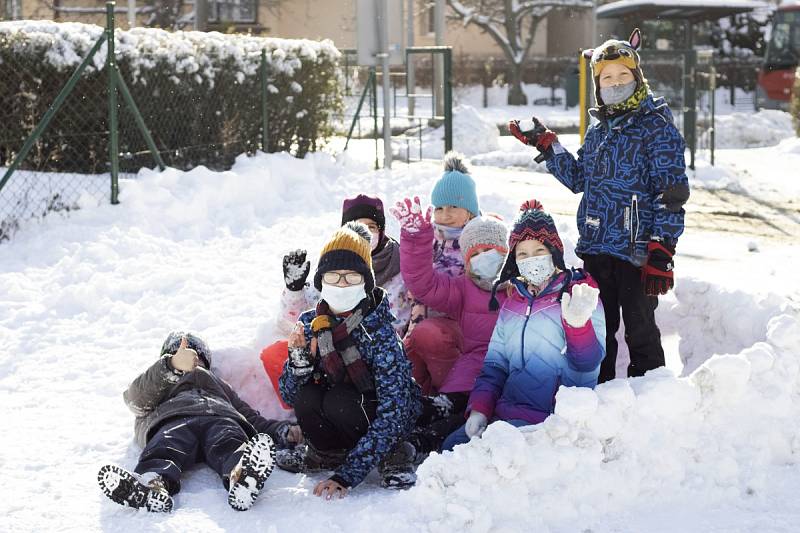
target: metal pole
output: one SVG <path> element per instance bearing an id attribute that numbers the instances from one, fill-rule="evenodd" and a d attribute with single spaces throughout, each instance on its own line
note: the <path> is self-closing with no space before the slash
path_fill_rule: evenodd
<path id="1" fill-rule="evenodd" d="M 373 135 L 375 142 L 375 170 L 379 169 L 378 154 L 378 129 L 377 106 L 377 79 L 375 67 L 371 67 L 371 99 L 373 122 Z"/>
<path id="2" fill-rule="evenodd" d="M 447 49 L 443 51 L 444 67 L 444 75 L 443 79 L 444 87 L 444 104 L 445 148 L 445 152 L 449 151 L 453 149 L 452 118 L 452 87 L 451 83 L 452 65 L 452 49 Z"/>
<path id="3" fill-rule="evenodd" d="M 114 72 L 116 68 L 114 40 L 114 13 L 115 1 L 106 2 L 107 24 L 106 31 L 107 51 L 106 66 L 108 77 L 109 130 L 109 153 L 111 180 L 111 204 L 118 204 L 119 182 L 118 184 L 119 162 L 118 131 L 118 106 L 116 88 L 116 79 Z"/>
<path id="4" fill-rule="evenodd" d="M 581 51 L 578 58 L 579 64 L 579 133 L 580 143 L 583 143 L 588 125 L 587 117 L 588 103 L 586 86 L 587 82 L 587 60 Z"/>
<path id="5" fill-rule="evenodd" d="M 45 113 L 41 120 L 28 137 L 20 150 L 16 155 L 0 181 L 0 189 L 1 191 L 16 170 L 40 137 L 73 89 L 79 80 L 82 74 L 106 39 L 106 33 L 103 33 L 69 79 Z"/>
<path id="6" fill-rule="evenodd" d="M 411 95 L 416 93 L 415 68 L 412 55 L 405 54 L 407 75 L 406 80 L 407 108 L 407 115 L 413 118 L 415 111 L 415 98 Z M 407 47 L 413 47 L 415 40 L 414 10 L 415 4 L 415 0 L 407 0 Z"/>
<path id="7" fill-rule="evenodd" d="M 267 153 L 268 151 L 268 129 L 267 96 L 268 89 L 267 76 L 267 69 L 266 50 L 262 50 L 261 53 L 260 74 L 261 82 L 261 101 L 262 123 L 262 137 L 261 142 L 262 152 Z"/>
<path id="8" fill-rule="evenodd" d="M 166 166 L 160 154 L 149 130 L 146 125 L 144 120 L 117 66 L 113 71 L 115 75 L 115 79 L 117 86 L 122 94 L 124 100 L 130 109 L 133 115 L 139 129 L 156 163 L 161 171 L 165 170 Z"/>
<path id="9" fill-rule="evenodd" d="M 208 17 L 208 0 L 195 0 L 195 12 L 194 29 L 197 31 L 207 31 Z"/>
<path id="10" fill-rule="evenodd" d="M 390 85 L 389 60 L 388 19 L 388 0 L 378 0 L 378 9 L 377 13 L 380 50 L 378 57 L 381 61 L 383 101 L 383 128 L 384 150 L 384 168 L 391 169 L 392 163 L 391 132 L 391 115 L 390 111 L 391 105 Z"/>
<path id="11" fill-rule="evenodd" d="M 127 12 L 128 29 L 134 28 L 136 25 L 136 0 L 128 0 L 128 14 Z"/>
<path id="12" fill-rule="evenodd" d="M 441 117 L 444 113 L 443 91 L 444 65 L 444 58 L 439 55 L 433 55 L 434 65 L 434 74 L 433 87 L 435 106 L 435 115 Z M 444 46 L 445 34 L 445 0 L 435 0 L 434 9 L 434 19 L 435 41 L 435 46 Z"/>
<path id="13" fill-rule="evenodd" d="M 711 110 L 710 146 L 711 158 L 711 166 L 714 166 L 715 162 L 715 117 L 716 83 L 716 70 L 714 65 L 712 64 L 710 68 Z"/>

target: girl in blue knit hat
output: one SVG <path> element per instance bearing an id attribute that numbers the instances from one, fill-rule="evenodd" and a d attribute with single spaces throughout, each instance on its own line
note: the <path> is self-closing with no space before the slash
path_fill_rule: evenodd
<path id="1" fill-rule="evenodd" d="M 450 151 L 444 158 L 444 173 L 436 182 L 431 193 L 431 203 L 433 207 L 434 238 L 432 242 L 434 271 L 454 278 L 464 274 L 464 261 L 458 240 L 465 225 L 480 214 L 475 183 L 463 162 L 463 155 Z M 463 337 L 458 322 L 429 308 L 417 300 L 412 308 L 408 332 L 404 339 L 407 354 L 413 366 L 413 375 L 425 395 L 433 395 L 437 393 L 463 348 Z"/>

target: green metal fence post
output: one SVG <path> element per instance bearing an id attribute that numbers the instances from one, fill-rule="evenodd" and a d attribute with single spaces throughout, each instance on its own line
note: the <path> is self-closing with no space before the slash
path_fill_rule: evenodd
<path id="1" fill-rule="evenodd" d="M 119 167 L 118 126 L 118 108 L 115 71 L 116 67 L 114 40 L 114 12 L 115 2 L 109 0 L 106 4 L 107 24 L 106 31 L 107 51 L 106 66 L 108 77 L 109 130 L 109 151 L 111 182 L 111 204 L 118 204 L 119 185 L 118 180 Z"/>
<path id="2" fill-rule="evenodd" d="M 106 39 L 105 32 L 97 41 L 88 54 L 74 72 L 48 109 L 40 121 L 28 137 L 20 150 L 11 163 L 0 181 L 0 191 L 4 187 L 31 149 L 41 136 L 42 134 L 74 88 L 83 73 L 91 61 Z"/>
<path id="3" fill-rule="evenodd" d="M 452 88 L 451 81 L 452 67 L 451 48 L 446 48 L 443 53 L 444 55 L 444 92 L 445 148 L 445 152 L 449 151 L 453 149 L 452 114 Z"/>
<path id="4" fill-rule="evenodd" d="M 370 71 L 368 79 L 363 90 L 352 122 L 348 133 L 346 143 L 343 151 L 347 150 L 353 132 L 357 122 L 360 124 L 360 113 L 366 96 L 372 84 L 372 80 L 374 75 L 374 71 Z"/>
<path id="5" fill-rule="evenodd" d="M 695 156 L 697 144 L 696 126 L 697 122 L 696 106 L 697 102 L 696 93 L 696 79 L 697 51 L 689 49 L 685 52 L 684 71 L 685 80 L 684 93 L 684 137 L 690 151 L 690 163 L 689 168 L 695 170 Z"/>
<path id="6" fill-rule="evenodd" d="M 264 153 L 268 153 L 268 130 L 267 97 L 268 88 L 267 77 L 267 67 L 266 50 L 262 49 L 261 54 L 260 72 L 261 84 L 261 103 L 262 125 L 261 140 L 262 150 Z"/>
<path id="7" fill-rule="evenodd" d="M 139 129 L 156 163 L 160 170 L 165 170 L 166 166 L 148 128 L 147 127 L 141 114 L 121 74 L 118 65 L 113 69 L 116 84 L 122 94 L 124 102 L 128 105 L 133 115 Z"/>

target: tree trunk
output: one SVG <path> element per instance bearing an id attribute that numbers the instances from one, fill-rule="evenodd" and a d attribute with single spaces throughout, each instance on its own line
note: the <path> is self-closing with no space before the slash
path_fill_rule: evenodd
<path id="1" fill-rule="evenodd" d="M 507 105 L 528 105 L 528 100 L 522 89 L 522 64 L 510 63 L 509 68 L 510 80 L 507 101 Z"/>

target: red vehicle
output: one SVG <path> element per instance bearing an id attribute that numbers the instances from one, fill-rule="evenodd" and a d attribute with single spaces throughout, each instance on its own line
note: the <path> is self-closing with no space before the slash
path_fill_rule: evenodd
<path id="1" fill-rule="evenodd" d="M 788 109 L 796 70 L 800 61 L 800 0 L 794 0 L 782 4 L 777 8 L 773 22 L 772 32 L 765 59 L 758 78 L 758 99 L 762 107 L 771 108 Z"/>

